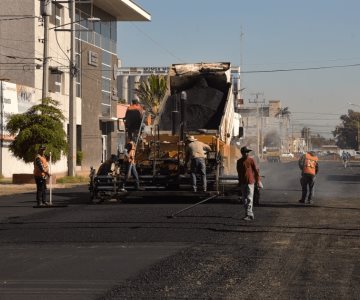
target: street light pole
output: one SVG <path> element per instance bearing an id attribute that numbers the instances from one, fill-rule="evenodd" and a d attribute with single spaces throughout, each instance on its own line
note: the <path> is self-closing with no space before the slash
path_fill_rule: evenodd
<path id="1" fill-rule="evenodd" d="M 68 176 L 75 176 L 76 160 L 76 108 L 75 79 L 77 71 L 75 64 L 75 10 L 75 0 L 70 0 L 70 29 L 71 33 L 70 56 L 70 63 L 69 86 L 69 141 L 68 164 Z"/>
<path id="2" fill-rule="evenodd" d="M 260 145 L 260 129 L 259 120 L 260 116 L 259 111 L 259 105 L 260 103 L 263 104 L 265 103 L 265 99 L 264 99 L 261 101 L 258 100 L 259 95 L 263 95 L 263 93 L 255 93 L 255 98 L 253 101 L 249 100 L 249 103 L 253 103 L 256 104 L 256 121 L 257 139 L 257 151 L 256 155 L 259 157 L 261 157 L 262 149 L 262 145 Z"/>
<path id="3" fill-rule="evenodd" d="M 47 0 L 42 0 L 41 3 L 41 14 L 43 18 L 44 24 L 44 30 L 43 45 L 44 43 L 43 52 L 43 69 L 42 90 L 42 99 L 43 99 L 47 98 L 48 94 L 49 78 L 49 65 L 48 61 L 49 57 L 49 46 L 48 42 L 49 38 L 49 17 L 51 14 L 51 1 Z"/>

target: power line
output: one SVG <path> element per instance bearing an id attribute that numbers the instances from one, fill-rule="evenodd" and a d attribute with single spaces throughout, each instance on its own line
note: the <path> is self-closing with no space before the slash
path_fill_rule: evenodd
<path id="1" fill-rule="evenodd" d="M 240 74 L 261 73 L 268 73 L 283 72 L 298 71 L 317 70 L 326 69 L 341 68 L 358 67 L 360 66 L 360 62 L 356 64 L 341 65 L 327 66 L 316 67 L 300 68 L 296 68 L 282 69 L 264 70 L 244 71 L 242 72 L 240 69 Z"/>
<path id="2" fill-rule="evenodd" d="M 160 43 L 155 40 L 149 35 L 143 31 L 137 26 L 135 24 L 131 23 L 131 25 L 137 29 L 138 31 L 144 35 L 151 41 L 155 44 L 161 49 L 180 62 L 184 63 L 185 61 L 182 59 L 178 57 L 169 50 L 161 45 Z"/>

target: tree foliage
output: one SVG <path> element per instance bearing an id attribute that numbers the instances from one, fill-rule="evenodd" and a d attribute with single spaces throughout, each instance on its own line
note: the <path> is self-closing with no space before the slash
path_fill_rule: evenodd
<path id="1" fill-rule="evenodd" d="M 151 74 L 148 79 L 140 83 L 138 87 L 134 90 L 139 99 L 146 109 L 148 111 L 155 115 L 157 114 L 160 103 L 164 96 L 167 90 L 167 82 L 165 77 L 161 75 L 155 75 Z"/>
<path id="2" fill-rule="evenodd" d="M 340 120 L 341 120 L 341 124 L 337 126 L 333 132 L 336 141 L 336 145 L 341 148 L 346 149 L 346 148 L 350 149 L 355 149 L 359 146 L 358 136 L 360 128 L 360 112 L 356 112 L 352 110 L 348 110 L 348 115 L 341 115 Z"/>
<path id="3" fill-rule="evenodd" d="M 285 108 L 279 108 L 278 112 L 275 115 L 275 117 L 286 118 L 284 119 L 289 119 L 291 115 L 291 113 L 288 107 L 283 107 Z"/>
<path id="4" fill-rule="evenodd" d="M 47 153 L 51 152 L 53 162 L 60 160 L 62 154 L 67 154 L 67 137 L 63 125 L 65 118 L 61 110 L 58 108 L 59 102 L 50 98 L 43 99 L 41 104 L 35 105 L 22 114 L 15 114 L 10 117 L 6 129 L 9 133 L 15 137 L 9 148 L 13 155 L 21 159 L 26 163 L 32 162 L 40 145 L 43 144 L 47 144 Z"/>
<path id="5" fill-rule="evenodd" d="M 317 148 L 321 148 L 321 146 L 326 145 L 333 145 L 335 143 L 333 139 L 328 139 L 324 137 L 319 134 L 316 134 L 311 136 L 311 141 L 312 147 L 316 149 Z"/>

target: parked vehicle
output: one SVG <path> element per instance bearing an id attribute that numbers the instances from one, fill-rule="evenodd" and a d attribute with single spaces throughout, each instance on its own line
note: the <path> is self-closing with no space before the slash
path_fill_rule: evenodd
<path id="1" fill-rule="evenodd" d="M 360 159 L 360 151 L 356 151 L 354 157 L 356 159 Z"/>
<path id="2" fill-rule="evenodd" d="M 294 158 L 294 154 L 290 153 L 282 153 L 281 156 L 283 158 Z"/>

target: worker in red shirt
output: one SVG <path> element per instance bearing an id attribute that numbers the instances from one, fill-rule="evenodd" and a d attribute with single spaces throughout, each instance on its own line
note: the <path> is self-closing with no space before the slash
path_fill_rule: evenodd
<path id="1" fill-rule="evenodd" d="M 141 105 L 137 99 L 133 99 L 131 104 L 127 109 L 125 116 L 125 127 L 128 134 L 128 139 L 131 141 L 136 141 L 137 135 L 139 132 L 142 120 L 144 113 L 144 109 Z"/>
<path id="2" fill-rule="evenodd" d="M 241 153 L 242 157 L 237 161 L 237 169 L 239 185 L 240 186 L 242 198 L 244 202 L 245 212 L 245 216 L 242 220 L 249 221 L 254 220 L 253 205 L 253 200 L 255 185 L 257 183 L 261 186 L 260 178 L 259 174 L 258 169 L 255 162 L 253 158 L 249 157 L 249 152 L 253 151 L 245 146 L 241 148 Z"/>

